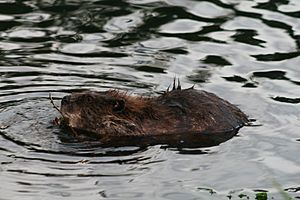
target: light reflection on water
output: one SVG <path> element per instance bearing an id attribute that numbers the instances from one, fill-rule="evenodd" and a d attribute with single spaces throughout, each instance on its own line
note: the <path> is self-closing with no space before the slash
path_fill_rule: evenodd
<path id="1" fill-rule="evenodd" d="M 300 29 L 299 2 L 295 0 L 279 1 L 245 1 L 227 0 L 205 1 L 182 1 L 174 0 L 160 1 L 146 0 L 140 1 L 130 0 L 96 1 L 4 1 L 0 3 L 0 125 L 1 129 L 0 146 L 1 199 L 48 199 L 59 198 L 80 199 L 84 198 L 93 199 L 105 198 L 124 199 L 225 199 L 241 199 L 241 193 L 254 200 L 257 191 L 268 191 L 269 198 L 282 199 L 278 187 L 286 190 L 291 197 L 299 198 L 300 162 L 298 154 L 300 137 L 299 94 L 299 33 Z M 74 142 L 57 127 L 50 122 L 58 115 L 47 99 L 50 91 L 58 104 L 61 97 L 71 92 L 84 89 L 105 90 L 109 88 L 125 89 L 138 94 L 154 94 L 167 88 L 175 76 L 179 77 L 185 88 L 197 83 L 196 88 L 213 92 L 237 105 L 256 121 L 255 126 L 242 128 L 238 136 L 216 147 L 197 149 L 174 149 L 158 145 L 145 148 L 130 147 L 104 148 L 91 144 Z"/>

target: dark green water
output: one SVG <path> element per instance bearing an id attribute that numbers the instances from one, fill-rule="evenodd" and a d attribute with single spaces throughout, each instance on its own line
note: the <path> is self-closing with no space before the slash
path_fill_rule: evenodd
<path id="1" fill-rule="evenodd" d="M 157 199 L 254 199 L 258 192 L 267 192 L 269 199 L 300 198 L 300 87 L 300 50 L 300 2 L 296 0 L 219 0 L 203 1 L 181 0 L 102 0 L 21 1 L 0 1 L 0 182 L 1 200 L 22 199 Z M 104 148 L 94 145 L 68 141 L 68 136 L 50 122 L 58 115 L 49 102 L 48 97 L 50 91 L 57 105 L 64 95 L 80 89 L 106 90 L 112 88 L 124 89 L 136 94 L 150 95 L 166 89 L 175 76 L 180 78 L 184 88 L 196 84 L 196 88 L 212 92 L 237 105 L 256 121 L 253 126 L 243 128 L 236 137 L 218 146 L 209 148 L 189 149 L 166 148 L 162 145 L 140 148 L 134 147 Z"/>

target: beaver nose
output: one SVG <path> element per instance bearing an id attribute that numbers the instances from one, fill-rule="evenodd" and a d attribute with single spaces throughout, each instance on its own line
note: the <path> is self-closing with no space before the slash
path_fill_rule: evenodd
<path id="1" fill-rule="evenodd" d="M 70 102 L 71 96 L 69 95 L 65 96 L 64 96 L 61 101 L 61 104 L 64 105 L 68 104 Z"/>

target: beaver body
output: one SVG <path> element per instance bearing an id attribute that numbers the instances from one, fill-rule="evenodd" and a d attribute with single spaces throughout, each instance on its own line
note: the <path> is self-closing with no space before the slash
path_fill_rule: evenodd
<path id="1" fill-rule="evenodd" d="M 98 140 L 104 145 L 112 145 L 116 146 L 125 145 L 148 145 L 162 143 L 178 146 L 195 146 L 199 147 L 216 145 L 229 139 L 235 135 L 239 129 L 248 122 L 247 116 L 239 109 L 235 106 L 213 94 L 208 92 L 191 88 L 182 90 L 178 87 L 159 96 L 155 97 L 145 97 L 128 95 L 123 92 L 115 90 L 100 92 L 87 91 L 78 93 L 74 93 L 63 98 L 61 104 L 61 110 L 66 126 L 70 128 L 77 137 L 92 138 Z"/>

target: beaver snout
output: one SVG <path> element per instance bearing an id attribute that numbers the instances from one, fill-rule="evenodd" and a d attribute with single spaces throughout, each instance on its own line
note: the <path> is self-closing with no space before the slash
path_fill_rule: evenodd
<path id="1" fill-rule="evenodd" d="M 65 96 L 64 96 L 61 101 L 61 105 L 66 105 L 70 103 L 71 96 L 69 95 Z"/>

